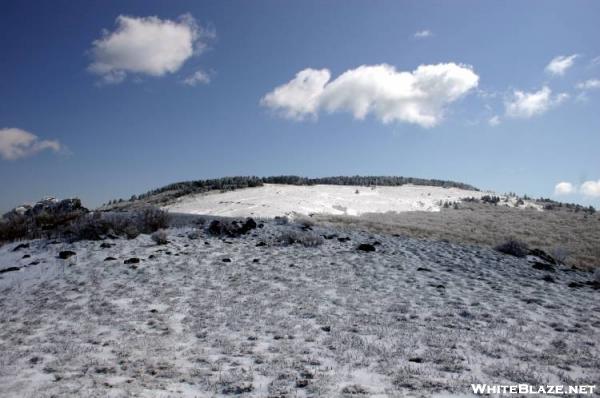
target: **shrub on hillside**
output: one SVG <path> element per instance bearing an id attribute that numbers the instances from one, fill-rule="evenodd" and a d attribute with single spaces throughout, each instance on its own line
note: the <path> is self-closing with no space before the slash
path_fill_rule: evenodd
<path id="1" fill-rule="evenodd" d="M 152 233 L 151 238 L 155 243 L 159 245 L 163 245 L 168 243 L 167 238 L 167 234 L 165 230 L 161 229 Z"/>
<path id="2" fill-rule="evenodd" d="M 528 254 L 529 250 L 528 246 L 523 242 L 512 238 L 501 244 L 496 246 L 494 249 L 505 254 L 512 255 L 516 257 L 520 257 L 520 258 L 524 257 Z"/>
<path id="3" fill-rule="evenodd" d="M 134 217 L 136 220 L 137 226 L 141 233 L 151 233 L 160 229 L 168 228 L 169 220 L 168 213 L 156 207 L 152 206 L 147 206 L 143 208 L 134 212 Z"/>
<path id="4" fill-rule="evenodd" d="M 323 237 L 317 234 L 311 232 L 305 231 L 296 231 L 290 230 L 282 233 L 277 239 L 277 240 L 285 245 L 301 244 L 306 247 L 315 247 L 321 245 L 324 241 Z"/>

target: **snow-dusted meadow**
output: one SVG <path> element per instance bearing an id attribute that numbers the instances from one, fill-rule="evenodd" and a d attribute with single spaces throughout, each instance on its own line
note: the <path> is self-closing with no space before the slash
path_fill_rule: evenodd
<path id="1" fill-rule="evenodd" d="M 528 259 L 519 259 L 482 248 L 355 231 L 341 231 L 314 227 L 314 231 L 302 232 L 299 226 L 270 223 L 240 238 L 213 238 L 201 231 L 197 240 L 188 238 L 189 227 L 170 228 L 168 245 L 157 246 L 146 234 L 132 240 L 83 241 L 71 244 L 32 240 L 29 247 L 13 252 L 17 242 L 0 247 L 0 270 L 13 265 L 22 269 L 0 274 L 0 397 L 217 397 L 230 396 L 267 397 L 348 397 L 465 396 L 471 383 L 600 384 L 600 307 L 597 291 L 584 284 L 592 275 L 559 266 L 552 272 L 534 269 Z M 321 246 L 283 245 L 276 238 L 290 231 L 326 236 Z M 77 255 L 63 261 L 55 257 L 62 250 L 73 250 Z M 374 243 L 375 253 L 356 250 L 359 243 Z M 136 265 L 123 263 L 133 257 L 141 259 Z"/>
<path id="2" fill-rule="evenodd" d="M 293 185 L 267 184 L 261 187 L 242 189 L 220 193 L 186 195 L 173 204 L 166 206 L 166 209 L 172 212 L 194 214 L 206 214 L 231 217 L 241 217 L 245 216 L 260 217 L 291 216 L 295 214 L 308 215 L 315 213 L 323 213 L 337 215 L 356 215 L 371 213 L 392 211 L 396 212 L 415 211 L 440 211 L 440 203 L 457 201 L 466 197 L 480 198 L 484 192 L 442 187 L 409 185 L 368 187 L 356 186 L 328 185 L 299 186 Z"/>

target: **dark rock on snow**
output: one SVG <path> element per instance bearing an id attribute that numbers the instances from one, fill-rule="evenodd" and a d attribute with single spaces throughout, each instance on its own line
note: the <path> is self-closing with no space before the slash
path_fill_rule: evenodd
<path id="1" fill-rule="evenodd" d="M 11 267 L 3 269 L 0 270 L 0 274 L 8 272 L 17 271 L 21 268 L 18 267 Z"/>
<path id="2" fill-rule="evenodd" d="M 14 252 L 18 251 L 22 249 L 28 248 L 30 247 L 29 243 L 18 244 L 14 249 L 13 247 L 12 252 Z"/>
<path id="3" fill-rule="evenodd" d="M 357 250 L 368 252 L 373 252 L 376 250 L 374 245 L 368 244 L 360 244 L 357 248 Z"/>
<path id="4" fill-rule="evenodd" d="M 71 257 L 76 255 L 76 253 L 72 251 L 66 250 L 64 251 L 60 251 L 58 257 L 58 258 L 63 259 L 67 259 Z"/>

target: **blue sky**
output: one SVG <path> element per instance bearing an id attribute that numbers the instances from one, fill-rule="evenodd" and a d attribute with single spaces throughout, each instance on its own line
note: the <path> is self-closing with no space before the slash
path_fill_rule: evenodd
<path id="1" fill-rule="evenodd" d="M 231 175 L 396 175 L 457 180 L 500 192 L 508 191 L 596 205 L 600 205 L 600 43 L 600 2 L 530 1 L 526 2 L 268 1 L 167 1 L 3 1 L 0 13 L 0 158 L 1 210 L 48 195 L 60 197 L 80 196 L 89 207 L 177 181 Z"/>

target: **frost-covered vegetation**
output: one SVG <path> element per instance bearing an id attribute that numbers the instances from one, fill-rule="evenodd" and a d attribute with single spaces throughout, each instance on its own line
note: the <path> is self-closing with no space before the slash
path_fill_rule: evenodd
<path id="1" fill-rule="evenodd" d="M 0 248 L 0 396 L 39 397 L 138 397 L 413 397 L 469 393 L 471 383 L 508 384 L 600 384 L 600 312 L 596 276 L 558 264 L 552 265 L 537 257 L 516 258 L 487 248 L 318 226 L 309 222 L 295 223 L 259 222 L 246 233 L 233 236 L 209 233 L 210 223 L 192 221 L 167 230 L 168 244 L 157 246 L 146 233 L 130 240 L 110 236 L 102 241 L 69 242 L 48 240 L 16 242 Z M 280 241 L 282 236 L 305 236 L 306 232 L 323 240 L 318 246 Z M 220 219 L 221 224 L 233 225 L 232 220 Z M 370 251 L 356 250 L 363 245 Z"/>
<path id="2" fill-rule="evenodd" d="M 315 178 L 311 178 L 289 175 L 291 176 L 276 176 L 266 177 L 244 176 L 226 177 L 214 179 L 188 181 L 175 183 L 137 195 L 133 195 L 129 200 L 119 199 L 111 200 L 104 208 L 123 208 L 130 207 L 140 201 L 156 204 L 165 205 L 180 197 L 187 195 L 217 191 L 223 192 L 238 189 L 262 186 L 266 184 L 307 185 L 305 186 L 324 184 L 328 185 L 377 186 L 400 186 L 408 184 L 454 188 L 477 191 L 473 186 L 463 183 L 445 180 L 416 178 L 396 176 L 342 176 Z"/>
<path id="3" fill-rule="evenodd" d="M 168 226 L 169 215 L 165 211 L 150 205 L 140 206 L 128 213 L 92 212 L 82 206 L 79 199 L 68 199 L 60 201 L 52 198 L 48 198 L 38 202 L 32 206 L 21 206 L 5 214 L 0 219 L 0 245 L 14 240 L 44 238 L 48 239 L 83 240 L 99 240 L 112 235 L 123 235 L 129 238 L 135 238 L 141 233 L 148 234 Z"/>

